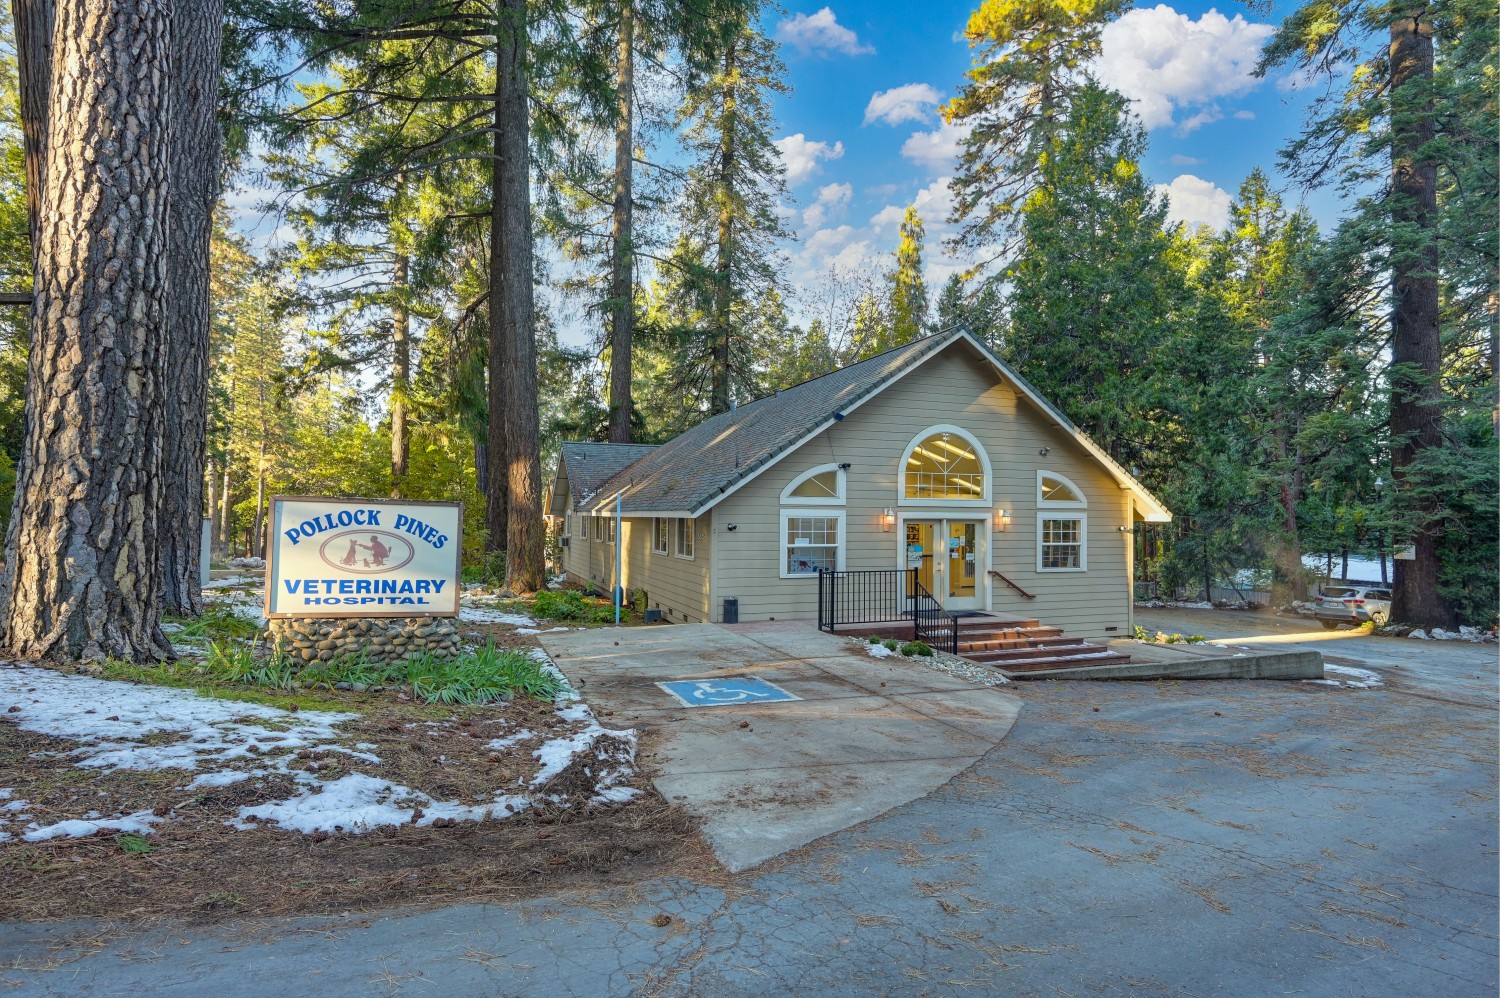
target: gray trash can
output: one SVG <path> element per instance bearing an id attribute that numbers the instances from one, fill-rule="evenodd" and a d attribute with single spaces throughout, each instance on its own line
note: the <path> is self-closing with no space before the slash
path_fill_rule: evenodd
<path id="1" fill-rule="evenodd" d="M 738 599 L 733 597 L 728 597 L 723 600 L 722 624 L 734 624 L 738 623 Z"/>

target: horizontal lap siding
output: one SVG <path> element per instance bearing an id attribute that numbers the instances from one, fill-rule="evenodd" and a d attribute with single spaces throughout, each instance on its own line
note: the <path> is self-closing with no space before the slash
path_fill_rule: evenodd
<path id="1" fill-rule="evenodd" d="M 1129 621 L 1129 533 L 1117 529 L 1130 523 L 1127 495 L 1067 433 L 1004 384 L 997 384 L 992 369 L 959 345 L 943 352 L 791 454 L 714 509 L 715 620 L 726 595 L 739 597 L 741 620 L 816 617 L 816 579 L 780 579 L 780 492 L 798 475 L 815 465 L 848 462 L 845 564 L 846 569 L 898 568 L 902 540 L 899 528 L 883 531 L 879 518 L 887 506 L 906 516 L 984 517 L 992 550 L 991 565 L 1038 598 L 1029 601 L 997 580 L 980 577 L 991 584 L 991 609 L 1033 616 L 1079 637 L 1113 637 L 1125 634 Z M 985 448 L 993 468 L 992 500 L 987 506 L 964 510 L 899 505 L 900 458 L 915 434 L 941 422 L 959 426 L 975 436 Z M 1086 573 L 1037 572 L 1037 473 L 1040 468 L 1064 475 L 1086 493 Z M 995 508 L 1013 513 L 1008 531 L 993 530 Z"/>
<path id="2" fill-rule="evenodd" d="M 711 516 L 698 518 L 695 527 L 695 560 L 675 557 L 675 531 L 666 554 L 652 552 L 653 518 L 626 518 L 623 525 L 624 555 L 622 562 L 623 584 L 626 598 L 631 599 L 636 591 L 643 589 L 648 593 L 648 607 L 661 609 L 666 620 L 680 623 L 702 622 L 707 618 L 709 579 L 708 553 L 710 542 Z M 615 574 L 615 548 L 613 544 L 588 542 L 583 546 L 588 553 L 576 561 L 581 570 L 569 569 L 575 581 L 589 583 L 606 593 L 611 590 Z"/>

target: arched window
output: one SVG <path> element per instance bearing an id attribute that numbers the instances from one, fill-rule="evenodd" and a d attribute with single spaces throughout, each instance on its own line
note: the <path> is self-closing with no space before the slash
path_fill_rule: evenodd
<path id="1" fill-rule="evenodd" d="M 845 500 L 845 472 L 835 464 L 827 464 L 811 468 L 795 478 L 781 493 L 783 503 L 791 502 L 801 504 L 828 505 L 843 504 Z"/>
<path id="2" fill-rule="evenodd" d="M 959 503 L 987 504 L 990 494 L 991 467 L 983 448 L 974 437 L 956 426 L 940 425 L 929 428 L 913 440 L 903 456 L 902 503 Z"/>
<path id="3" fill-rule="evenodd" d="M 1067 478 L 1057 473 L 1043 470 L 1038 472 L 1038 493 L 1037 500 L 1040 505 L 1067 508 L 1087 508 L 1087 501 L 1082 490 Z"/>

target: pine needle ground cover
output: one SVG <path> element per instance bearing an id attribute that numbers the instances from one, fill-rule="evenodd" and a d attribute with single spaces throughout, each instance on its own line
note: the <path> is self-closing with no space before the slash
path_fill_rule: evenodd
<path id="1" fill-rule="evenodd" d="M 660 799 L 636 770 L 636 733 L 605 729 L 536 646 L 536 621 L 518 612 L 507 623 L 464 621 L 471 652 L 455 663 L 414 662 L 385 672 L 351 662 L 293 673 L 243 652 L 258 626 L 251 593 L 232 593 L 205 618 L 173 631 L 183 658 L 178 664 L 146 668 L 110 664 L 98 676 L 11 662 L 0 664 L 0 873 L 6 884 L 0 918 L 27 919 L 306 913 L 465 899 L 510 898 L 562 889 L 634 882 L 701 848 L 683 814 Z"/>

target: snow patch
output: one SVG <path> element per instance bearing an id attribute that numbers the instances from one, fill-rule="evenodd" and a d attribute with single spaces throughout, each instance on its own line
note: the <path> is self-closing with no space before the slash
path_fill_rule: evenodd
<path id="1" fill-rule="evenodd" d="M 491 608 L 471 606 L 461 606 L 459 615 L 459 619 L 466 622 L 488 624 L 501 624 L 519 627 L 534 627 L 537 622 L 531 617 L 520 614 L 507 613 Z"/>
<path id="2" fill-rule="evenodd" d="M 149 834 L 154 823 L 163 820 L 148 810 L 142 810 L 129 815 L 97 820 L 69 819 L 26 832 L 22 837 L 26 842 L 40 842 L 62 837 L 79 838 L 90 836 L 102 831 L 114 831 L 124 833 Z"/>
<path id="3" fill-rule="evenodd" d="M 1304 682 L 1321 685 L 1359 689 L 1372 689 L 1384 686 L 1383 679 L 1375 672 L 1357 668 L 1328 664 L 1324 664 L 1325 678 L 1320 680 L 1304 680 Z M 1342 678 L 1327 678 L 1330 676 Z"/>
<path id="4" fill-rule="evenodd" d="M 867 644 L 865 646 L 867 655 L 879 659 L 899 656 L 897 651 L 889 648 L 882 644 Z"/>

